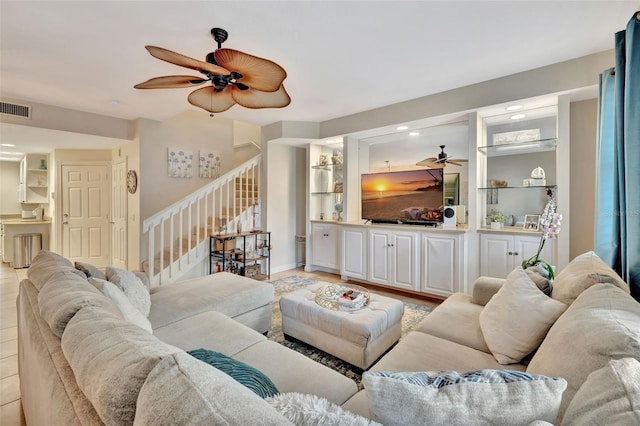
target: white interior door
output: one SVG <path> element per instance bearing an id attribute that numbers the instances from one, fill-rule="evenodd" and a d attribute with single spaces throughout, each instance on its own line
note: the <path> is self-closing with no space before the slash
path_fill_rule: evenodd
<path id="1" fill-rule="evenodd" d="M 112 165 L 111 198 L 111 247 L 112 265 L 120 268 L 127 269 L 127 257 L 128 253 L 127 249 L 128 245 L 127 230 L 127 217 L 128 213 L 127 206 L 127 195 L 126 180 L 127 166 L 125 160 Z"/>
<path id="2" fill-rule="evenodd" d="M 61 202 L 62 228 L 61 239 L 62 255 L 73 261 L 80 261 L 90 263 L 98 267 L 104 267 L 108 265 L 110 260 L 109 251 L 109 192 L 108 165 L 61 165 Z"/>

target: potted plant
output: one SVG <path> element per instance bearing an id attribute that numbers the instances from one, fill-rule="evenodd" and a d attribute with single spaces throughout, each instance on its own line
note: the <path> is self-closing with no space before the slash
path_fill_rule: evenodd
<path id="1" fill-rule="evenodd" d="M 488 216 L 487 217 L 487 221 L 490 223 L 491 229 L 502 229 L 504 224 L 505 221 L 506 223 L 507 217 L 505 214 L 500 211 L 496 210 L 491 210 Z"/>

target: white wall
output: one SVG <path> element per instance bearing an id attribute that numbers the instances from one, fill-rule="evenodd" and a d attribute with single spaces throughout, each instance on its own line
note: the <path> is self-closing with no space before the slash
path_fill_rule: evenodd
<path id="1" fill-rule="evenodd" d="M 0 161 L 0 216 L 5 215 L 19 215 L 21 212 L 21 205 L 17 200 L 17 191 L 19 184 L 20 162 Z"/>
<path id="2" fill-rule="evenodd" d="M 266 192 L 268 196 L 268 203 L 266 215 L 266 229 L 271 231 L 271 242 L 273 249 L 271 253 L 271 273 L 287 270 L 295 267 L 295 236 L 297 232 L 300 205 L 305 205 L 306 193 L 303 199 L 298 199 L 298 194 L 303 193 L 298 189 L 301 185 L 306 190 L 304 177 L 300 177 L 297 162 L 300 157 L 299 148 L 271 141 L 266 144 L 266 148 L 263 152 L 266 169 Z"/>

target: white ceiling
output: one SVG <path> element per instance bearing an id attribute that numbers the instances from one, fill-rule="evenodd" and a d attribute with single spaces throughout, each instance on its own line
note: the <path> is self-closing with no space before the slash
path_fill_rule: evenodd
<path id="1" fill-rule="evenodd" d="M 151 57 L 143 47 L 151 43 L 201 60 L 216 47 L 208 31 L 215 26 L 226 29 L 230 36 L 224 46 L 274 60 L 289 72 L 284 84 L 293 101 L 287 108 L 251 110 L 236 106 L 220 115 L 263 125 L 283 120 L 319 122 L 595 53 L 613 48 L 614 33 L 622 29 L 639 6 L 639 1 L 300 1 L 66 1 L 0 1 L 0 96 L 41 103 L 128 119 L 143 118 L 163 120 L 193 108 L 186 99 L 190 89 L 136 90 L 133 85 L 153 77 L 192 72 Z"/>

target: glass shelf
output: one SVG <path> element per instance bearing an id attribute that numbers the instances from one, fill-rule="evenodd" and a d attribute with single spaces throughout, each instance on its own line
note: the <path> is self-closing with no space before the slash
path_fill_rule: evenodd
<path id="1" fill-rule="evenodd" d="M 557 142 L 557 138 L 545 139 L 531 141 L 511 143 L 478 147 L 478 151 L 489 157 L 507 155 L 525 154 L 526 153 L 552 151 L 556 149 Z"/>
<path id="2" fill-rule="evenodd" d="M 343 164 L 328 164 L 326 165 L 316 165 L 312 166 L 312 169 L 321 170 L 325 170 L 329 171 L 330 170 L 340 170 L 343 168 Z"/>
<path id="3" fill-rule="evenodd" d="M 495 187 L 480 187 L 477 189 L 482 190 L 491 190 L 510 189 L 518 189 L 539 188 L 546 189 L 550 188 L 552 189 L 556 189 L 556 185 L 532 185 L 530 186 L 517 186 Z"/>

